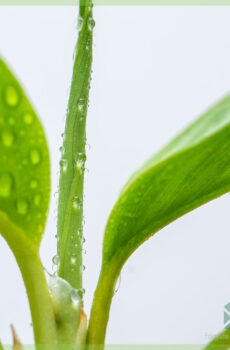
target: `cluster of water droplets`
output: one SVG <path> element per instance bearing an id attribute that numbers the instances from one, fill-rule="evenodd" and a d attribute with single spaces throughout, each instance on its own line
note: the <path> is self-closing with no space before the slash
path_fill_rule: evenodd
<path id="1" fill-rule="evenodd" d="M 60 277 L 58 276 L 53 275 L 50 279 L 49 284 L 49 288 L 52 298 L 57 309 L 59 308 L 62 309 L 62 305 L 69 306 L 77 309 L 80 307 L 84 292 L 84 290 L 82 289 L 76 289 L 72 288 L 70 284 L 66 281 Z"/>
<path id="2" fill-rule="evenodd" d="M 18 148 L 23 141 L 19 139 L 26 134 L 26 128 L 30 126 L 34 121 L 34 114 L 30 111 L 25 111 L 16 117 L 12 114 L 6 121 L 2 115 L 0 118 L 1 131 L 0 142 L 4 148 L 3 160 L 7 161 L 7 152 L 16 152 Z M 28 186 L 31 190 L 33 194 L 32 199 L 28 200 L 27 198 L 17 198 L 15 201 L 15 211 L 21 216 L 27 215 L 31 205 L 39 206 L 41 202 L 41 195 L 37 192 L 38 186 L 38 182 L 34 177 L 29 182 Z M 12 196 L 15 191 L 16 183 L 16 178 L 14 174 L 9 171 L 2 171 L 0 174 L 0 198 L 9 199 L 13 198 Z M 3 98 L 5 103 L 8 108 L 13 110 L 20 105 L 21 99 L 21 95 L 16 85 L 12 84 L 5 85 L 3 92 Z M 37 148 L 32 147 L 22 161 L 17 165 L 19 170 L 23 171 L 23 167 L 28 164 L 35 166 L 39 165 L 42 160 L 41 151 Z M 18 130 L 14 127 L 20 117 L 24 124 L 24 128 Z M 41 224 L 39 225 L 38 230 L 42 230 Z M 31 218 L 28 214 L 27 218 L 28 220 Z"/>

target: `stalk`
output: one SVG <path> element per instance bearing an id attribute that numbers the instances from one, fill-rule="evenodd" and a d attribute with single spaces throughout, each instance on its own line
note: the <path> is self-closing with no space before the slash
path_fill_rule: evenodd
<path id="1" fill-rule="evenodd" d="M 35 343 L 44 345 L 43 350 L 47 348 L 50 349 L 48 345 L 57 344 L 57 335 L 55 315 L 52 299 L 51 299 L 43 268 L 39 258 L 39 254 L 36 247 L 35 248 L 25 240 L 24 232 L 8 220 L 8 218 L 4 213 L 0 213 L 0 232 L 7 232 L 7 238 L 3 233 L 3 237 L 7 240 L 7 242 L 13 252 L 22 275 L 25 285 L 29 301 L 34 331 Z"/>
<path id="2" fill-rule="evenodd" d="M 109 315 L 112 299 L 114 295 L 116 283 L 119 276 L 120 270 L 118 272 L 116 264 L 111 264 L 109 269 L 102 267 L 96 290 L 94 296 L 89 323 L 87 335 L 87 344 L 91 346 L 89 348 L 92 350 L 102 350 L 104 346 L 107 324 L 109 319 Z"/>
<path id="3" fill-rule="evenodd" d="M 65 131 L 63 136 L 62 157 L 60 164 L 61 168 L 59 187 L 58 220 L 57 226 L 58 242 L 58 254 L 60 263 L 58 273 L 59 276 L 65 280 L 75 289 L 82 290 L 82 255 L 83 233 L 83 199 L 84 179 L 86 155 L 85 153 L 86 137 L 86 121 L 90 84 L 92 60 L 92 46 L 94 21 L 92 15 L 92 0 L 81 0 L 79 7 L 78 29 L 79 33 L 75 56 L 71 88 L 66 119 Z"/>

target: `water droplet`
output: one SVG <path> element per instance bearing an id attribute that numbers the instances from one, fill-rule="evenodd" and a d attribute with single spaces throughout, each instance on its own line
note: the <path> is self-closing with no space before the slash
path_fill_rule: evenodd
<path id="1" fill-rule="evenodd" d="M 91 145 L 87 143 L 86 144 L 86 149 L 88 152 L 91 148 Z"/>
<path id="2" fill-rule="evenodd" d="M 83 113 L 85 106 L 85 99 L 84 98 L 80 98 L 77 105 L 77 109 L 79 113 Z"/>
<path id="3" fill-rule="evenodd" d="M 68 168 L 68 164 L 66 159 L 61 159 L 60 164 L 61 167 L 64 172 L 66 172 L 67 168 Z"/>
<path id="4" fill-rule="evenodd" d="M 16 107 L 19 103 L 19 94 L 16 88 L 12 85 L 8 85 L 5 89 L 4 94 L 5 101 L 8 106 L 11 107 Z"/>
<path id="5" fill-rule="evenodd" d="M 30 125 L 33 121 L 33 115 L 32 114 L 28 112 L 29 113 L 25 113 L 23 117 L 24 123 L 28 125 Z"/>
<path id="6" fill-rule="evenodd" d="M 0 197 L 6 198 L 10 196 L 12 190 L 13 184 L 13 177 L 8 173 L 1 173 L 0 176 Z"/>
<path id="7" fill-rule="evenodd" d="M 76 254 L 72 254 L 71 257 L 71 263 L 72 265 L 76 265 L 77 261 L 77 255 Z"/>
<path id="8" fill-rule="evenodd" d="M 79 15 L 77 22 L 77 30 L 80 32 L 82 30 L 84 21 L 82 17 L 80 16 Z"/>
<path id="9" fill-rule="evenodd" d="M 86 268 L 84 264 L 82 267 L 82 271 L 85 271 Z"/>
<path id="10" fill-rule="evenodd" d="M 30 186 L 32 189 L 36 189 L 38 185 L 38 184 L 37 180 L 31 180 L 30 182 Z"/>
<path id="11" fill-rule="evenodd" d="M 78 209 L 79 210 L 80 209 L 82 205 L 82 201 L 81 200 L 78 196 L 74 196 L 73 201 L 73 207 L 74 209 Z"/>
<path id="12" fill-rule="evenodd" d="M 53 264 L 57 266 L 59 266 L 60 262 L 60 257 L 57 255 L 55 255 L 52 260 Z"/>
<path id="13" fill-rule="evenodd" d="M 41 195 L 40 194 L 36 194 L 33 199 L 33 201 L 34 205 L 39 206 L 39 205 L 41 201 Z"/>
<path id="14" fill-rule="evenodd" d="M 80 153 L 77 155 L 76 164 L 77 168 L 80 170 L 84 170 L 86 158 L 86 154 L 84 153 Z"/>
<path id="15" fill-rule="evenodd" d="M 74 306 L 74 307 L 78 307 L 81 301 L 79 290 L 80 289 L 72 289 L 71 292 L 70 297 L 71 295 L 71 300 Z"/>
<path id="16" fill-rule="evenodd" d="M 16 206 L 17 212 L 21 215 L 25 215 L 28 211 L 28 202 L 24 199 L 19 199 L 18 201 L 17 199 Z"/>
<path id="17" fill-rule="evenodd" d="M 3 130 L 2 137 L 2 142 L 5 147 L 11 147 L 14 142 L 14 136 L 12 132 L 5 130 L 4 132 Z"/>
<path id="18" fill-rule="evenodd" d="M 31 149 L 30 155 L 30 159 L 32 163 L 32 164 L 36 165 L 40 163 L 41 157 L 39 150 L 35 149 L 33 149 L 32 151 Z"/>
<path id="19" fill-rule="evenodd" d="M 93 30 L 95 26 L 95 22 L 93 18 L 91 17 L 89 17 L 88 20 L 88 27 L 89 31 L 92 31 Z"/>
<path id="20" fill-rule="evenodd" d="M 64 145 L 63 147 L 62 145 L 59 149 L 59 150 L 61 153 L 61 155 L 64 155 L 65 151 Z"/>

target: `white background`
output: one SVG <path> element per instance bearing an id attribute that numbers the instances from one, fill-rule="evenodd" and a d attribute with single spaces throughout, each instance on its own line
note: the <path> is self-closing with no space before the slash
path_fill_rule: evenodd
<path id="1" fill-rule="evenodd" d="M 90 109 L 88 117 L 88 143 L 92 146 L 88 152 L 86 188 L 85 226 L 86 248 L 84 281 L 86 290 L 85 309 L 88 314 L 100 267 L 102 239 L 106 220 L 123 184 L 137 167 L 187 124 L 230 90 L 230 7 L 97 7 L 94 12 L 96 21 L 93 76 Z M 106 343 L 204 343 L 223 328 L 223 306 L 230 301 L 230 239 L 229 234 L 230 196 L 227 195 L 189 214 L 167 227 L 148 241 L 129 259 L 122 273 L 120 288 L 113 301 Z M 43 122 L 49 142 L 52 161 L 52 203 L 45 237 L 42 244 L 41 253 L 44 265 L 51 271 L 51 259 L 55 252 L 55 201 L 54 194 L 57 190 L 59 151 L 71 76 L 73 50 L 77 34 L 75 27 L 77 14 L 74 7 L 0 7 L 0 51 L 24 85 Z M 9 323 L 14 324 L 22 342 L 30 344 L 33 340 L 29 310 L 23 284 L 14 259 L 5 242 L 0 238 L 0 338 L 5 343 L 11 342 Z"/>

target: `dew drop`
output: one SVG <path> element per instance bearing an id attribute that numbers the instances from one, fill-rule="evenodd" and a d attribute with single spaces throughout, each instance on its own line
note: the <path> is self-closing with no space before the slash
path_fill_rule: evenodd
<path id="1" fill-rule="evenodd" d="M 17 212 L 21 215 L 25 215 L 28 211 L 28 202 L 24 199 L 19 199 L 18 201 L 17 199 L 16 206 Z"/>
<path id="2" fill-rule="evenodd" d="M 33 121 L 33 115 L 30 113 L 25 113 L 23 117 L 24 123 L 28 125 L 30 125 Z"/>
<path id="3" fill-rule="evenodd" d="M 81 299 L 80 296 L 79 289 L 72 289 L 70 295 L 71 296 L 71 300 L 73 304 L 74 307 L 78 307 L 80 303 Z"/>
<path id="4" fill-rule="evenodd" d="M 62 145 L 59 149 L 59 150 L 61 153 L 61 155 L 64 155 L 65 151 L 64 145 L 63 147 Z"/>
<path id="5" fill-rule="evenodd" d="M 55 255 L 52 260 L 53 264 L 57 266 L 59 266 L 60 262 L 60 257 L 57 255 Z"/>
<path id="6" fill-rule="evenodd" d="M 77 22 L 77 30 L 80 32 L 82 30 L 84 21 L 82 17 L 80 16 L 79 15 Z"/>
<path id="7" fill-rule="evenodd" d="M 38 184 L 37 180 L 31 180 L 30 183 L 30 188 L 35 189 L 37 188 Z"/>
<path id="8" fill-rule="evenodd" d="M 79 170 L 84 170 L 86 158 L 86 154 L 84 153 L 79 153 L 77 156 L 76 161 L 76 165 Z"/>
<path id="9" fill-rule="evenodd" d="M 6 198 L 10 196 L 12 190 L 13 184 L 13 177 L 8 173 L 1 173 L 0 176 L 0 197 Z"/>
<path id="10" fill-rule="evenodd" d="M 92 31 L 93 30 L 95 26 L 95 22 L 93 18 L 91 17 L 89 17 L 88 22 L 88 27 L 89 31 Z"/>
<path id="11" fill-rule="evenodd" d="M 77 255 L 76 254 L 72 254 L 71 257 L 71 263 L 72 265 L 76 265 L 77 261 Z"/>
<path id="12" fill-rule="evenodd" d="M 86 268 L 84 264 L 82 267 L 82 271 L 85 271 Z"/>
<path id="13" fill-rule="evenodd" d="M 4 94 L 4 96 L 6 104 L 10 107 L 16 107 L 19 103 L 19 94 L 16 88 L 12 85 L 8 85 L 5 89 Z"/>
<path id="14" fill-rule="evenodd" d="M 36 194 L 33 199 L 34 205 L 39 206 L 39 205 L 41 201 L 41 195 L 40 194 Z"/>
<path id="15" fill-rule="evenodd" d="M 83 113 L 85 105 L 85 99 L 84 98 L 80 98 L 77 105 L 77 109 L 79 113 Z"/>
<path id="16" fill-rule="evenodd" d="M 32 151 L 31 149 L 30 155 L 30 159 L 32 163 L 32 164 L 36 165 L 40 163 L 41 157 L 39 150 L 35 149 L 33 149 Z"/>
<path id="17" fill-rule="evenodd" d="M 80 209 L 82 205 L 82 201 L 81 200 L 78 196 L 74 196 L 73 201 L 73 207 L 74 209 L 78 209 L 79 210 Z"/>
<path id="18" fill-rule="evenodd" d="M 2 136 L 2 142 L 5 147 L 11 147 L 14 142 L 14 136 L 12 132 L 5 130 L 7 131 L 3 131 Z"/>
<path id="19" fill-rule="evenodd" d="M 67 171 L 68 165 L 67 160 L 65 159 L 61 159 L 60 164 L 61 168 L 65 173 Z"/>

